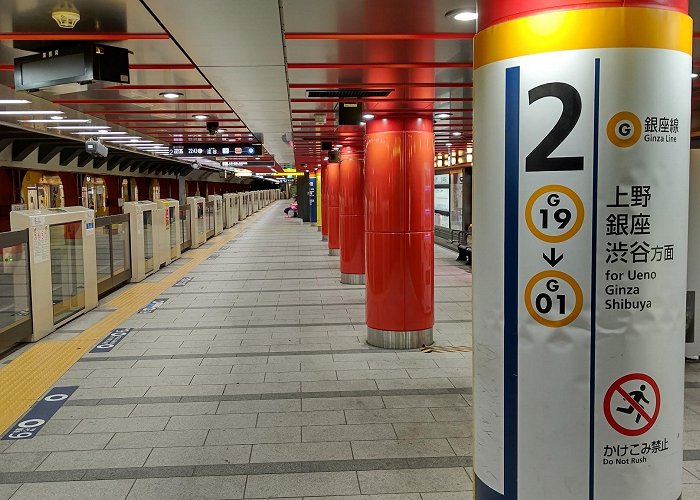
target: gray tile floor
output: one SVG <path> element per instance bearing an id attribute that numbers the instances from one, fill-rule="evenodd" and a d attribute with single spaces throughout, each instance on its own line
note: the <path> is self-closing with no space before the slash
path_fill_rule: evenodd
<path id="1" fill-rule="evenodd" d="M 461 500 L 471 496 L 471 354 L 378 350 L 365 345 L 364 287 L 339 284 L 339 258 L 329 256 L 316 228 L 282 216 L 283 201 L 263 212 L 242 234 L 190 274 L 194 279 L 185 287 L 173 287 L 161 296 L 170 299 L 153 314 L 136 314 L 122 326 L 135 328 L 111 353 L 85 355 L 55 386 L 80 386 L 67 403 L 34 439 L 0 444 L 0 499 L 179 499 L 306 498 L 386 500 Z M 471 276 L 450 251 L 436 246 L 436 344 L 471 346 Z M 692 365 L 688 368 L 686 430 L 685 499 L 700 499 L 700 367 Z M 56 335 L 67 339 L 91 322 L 69 324 Z"/>

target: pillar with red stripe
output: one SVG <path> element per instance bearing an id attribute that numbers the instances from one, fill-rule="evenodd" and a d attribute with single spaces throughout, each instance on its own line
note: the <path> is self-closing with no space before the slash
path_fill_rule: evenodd
<path id="1" fill-rule="evenodd" d="M 688 172 L 691 120 L 692 20 L 688 16 L 688 0 L 477 0 L 479 29 L 474 41 L 474 207 L 473 236 L 474 491 L 476 500 L 679 500 L 683 491 L 683 361 L 686 308 Z M 682 256 L 668 261 L 635 256 L 637 246 L 653 245 L 659 239 Z M 642 232 L 624 223 L 640 218 L 650 223 Z M 649 194 L 648 203 L 625 198 L 639 191 Z M 623 256 L 611 255 L 611 249 L 630 250 Z"/>
<path id="2" fill-rule="evenodd" d="M 434 218 L 433 214 L 434 162 L 434 141 L 432 116 L 396 117 L 376 118 L 367 123 L 365 146 L 366 246 L 366 300 L 367 342 L 372 345 L 387 348 L 414 348 L 432 343 L 434 319 Z"/>
<path id="3" fill-rule="evenodd" d="M 365 284 L 365 228 L 364 219 L 365 213 L 364 206 L 365 202 L 364 193 L 364 155 L 362 150 L 353 146 L 344 146 L 340 152 L 340 186 L 339 195 L 340 217 L 340 258 L 341 283 L 358 285 Z"/>
<path id="4" fill-rule="evenodd" d="M 340 167 L 338 162 L 332 162 L 327 165 L 326 170 L 326 182 L 325 182 L 327 193 L 327 214 L 323 221 L 325 227 L 326 221 L 328 226 L 328 243 L 329 255 L 334 256 L 340 255 L 340 233 L 339 222 L 340 213 L 339 200 L 340 178 Z"/>

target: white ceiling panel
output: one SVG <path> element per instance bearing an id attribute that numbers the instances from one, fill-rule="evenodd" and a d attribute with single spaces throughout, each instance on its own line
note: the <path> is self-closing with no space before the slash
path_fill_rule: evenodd
<path id="1" fill-rule="evenodd" d="M 200 66 L 251 66 L 284 65 L 282 42 L 281 25 L 277 0 L 144 0 L 156 16 L 196 63 Z"/>
<path id="2" fill-rule="evenodd" d="M 285 66 L 273 66 L 238 68 L 230 68 L 218 67 L 202 67 L 201 69 L 214 86 L 227 100 L 238 101 L 255 100 L 259 101 L 274 100 L 287 100 L 288 96 L 285 70 Z"/>

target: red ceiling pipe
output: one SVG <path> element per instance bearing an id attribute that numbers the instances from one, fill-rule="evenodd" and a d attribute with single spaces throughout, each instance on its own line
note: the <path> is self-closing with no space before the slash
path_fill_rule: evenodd
<path id="1" fill-rule="evenodd" d="M 339 227 L 340 209 L 339 202 L 340 180 L 340 167 L 338 162 L 328 163 L 326 171 L 327 175 L 325 180 L 327 191 L 327 215 L 323 217 L 328 223 L 328 243 L 329 255 L 337 257 L 340 253 L 340 232 Z"/>
<path id="2" fill-rule="evenodd" d="M 0 40 L 31 41 L 113 41 L 140 40 L 167 40 L 171 38 L 168 33 L 104 33 L 94 32 L 90 33 L 68 32 L 25 33 L 9 32 L 11 33 L 0 33 Z"/>
<path id="3" fill-rule="evenodd" d="M 364 153 L 361 147 L 357 148 L 346 146 L 340 150 L 340 179 L 339 202 L 340 254 L 341 283 L 355 285 L 365 284 L 365 228 L 364 219 L 365 215 L 364 182 Z"/>
<path id="4" fill-rule="evenodd" d="M 134 99 L 124 98 L 122 99 L 60 99 L 52 101 L 55 104 L 81 104 L 79 105 L 86 104 L 193 104 L 216 103 L 220 104 L 226 102 L 222 99 Z"/>
<path id="5" fill-rule="evenodd" d="M 129 66 L 131 70 L 159 70 L 163 71 L 176 70 L 192 70 L 197 68 L 191 64 L 134 64 Z M 14 71 L 14 65 L 4 64 L 6 65 L 0 65 L 0 71 Z"/>
<path id="6" fill-rule="evenodd" d="M 299 33 L 293 32 L 284 34 L 287 40 L 464 40 L 473 39 L 475 33 L 464 33 L 460 32 L 448 33 L 347 33 L 339 33 L 335 32 L 327 33 Z"/>
<path id="7" fill-rule="evenodd" d="M 114 109 L 106 110 L 92 109 L 90 110 L 82 110 L 83 113 L 96 115 L 117 114 L 129 115 L 136 114 L 151 114 L 155 115 L 160 114 L 187 114 L 191 115 L 196 114 L 204 114 L 212 115 L 223 114 L 232 114 L 235 112 L 231 110 L 156 110 L 150 109 L 142 110 L 144 109 L 136 110 L 120 110 Z"/>
<path id="8" fill-rule="evenodd" d="M 433 206 L 434 144 L 431 118 L 394 116 L 390 118 L 376 119 L 368 122 L 365 143 L 366 250 L 366 279 L 367 283 L 366 318 L 368 330 L 368 343 L 381 347 L 402 348 L 418 347 L 432 343 L 432 329 L 434 322 L 434 234 Z"/>
<path id="9" fill-rule="evenodd" d="M 420 63 L 288 63 L 288 69 L 369 69 L 384 68 L 395 69 L 448 68 L 473 68 L 473 64 L 465 62 L 463 63 L 441 62 L 424 62 Z"/>
<path id="10" fill-rule="evenodd" d="M 334 89 L 375 88 L 382 88 L 386 89 L 395 88 L 469 88 L 473 87 L 473 83 L 453 83 L 449 82 L 419 83 L 402 83 L 398 82 L 388 83 L 377 83 L 359 82 L 357 83 L 293 83 L 289 84 L 289 89 L 326 89 L 330 88 Z"/>

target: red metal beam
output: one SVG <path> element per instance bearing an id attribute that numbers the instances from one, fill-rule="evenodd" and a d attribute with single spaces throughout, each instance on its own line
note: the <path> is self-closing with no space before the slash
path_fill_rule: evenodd
<path id="1" fill-rule="evenodd" d="M 289 89 L 331 89 L 380 88 L 384 89 L 395 88 L 472 88 L 474 83 L 454 83 L 446 82 L 424 83 L 401 83 L 397 82 L 391 83 L 367 83 L 360 82 L 356 83 L 289 83 Z"/>
<path id="2" fill-rule="evenodd" d="M 474 100 L 471 98 L 440 98 L 435 97 L 431 98 L 293 98 L 289 101 L 293 103 L 328 103 L 347 102 L 354 103 L 358 102 L 369 103 L 394 102 L 470 102 Z"/>
<path id="3" fill-rule="evenodd" d="M 15 32 L 5 33 L 0 33 L 0 40 L 33 41 L 64 41 L 68 40 L 75 41 L 113 41 L 136 40 L 169 40 L 171 36 L 167 33 L 122 33 L 94 32 L 90 33 L 63 31 L 61 32 L 48 32 L 44 33 L 32 32 L 19 33 Z"/>
<path id="4" fill-rule="evenodd" d="M 284 34 L 287 40 L 456 40 L 463 40 L 474 39 L 475 33 L 465 33 L 461 32 L 449 33 L 348 33 L 324 32 L 312 33 L 292 32 Z"/>
<path id="5" fill-rule="evenodd" d="M 127 127 L 136 130 L 161 130 L 165 131 L 182 130 L 198 130 L 206 133 L 207 131 L 206 126 L 198 127 L 185 127 L 176 125 L 169 127 L 161 126 L 130 126 Z M 246 125 L 226 125 L 222 128 L 231 129 L 247 129 Z M 224 123 L 220 121 L 219 124 Z"/>
<path id="6" fill-rule="evenodd" d="M 125 118 L 123 119 L 110 119 L 110 122 L 117 123 L 199 123 L 203 123 L 203 121 L 192 118 L 177 118 L 155 119 L 154 118 L 148 119 L 139 119 Z M 218 120 L 220 124 L 229 123 L 239 123 L 242 121 L 239 119 L 221 119 L 223 120 Z"/>
<path id="7" fill-rule="evenodd" d="M 439 113 L 443 112 L 450 113 L 454 113 L 473 112 L 472 108 L 458 108 L 460 109 L 450 108 L 445 109 L 439 108 L 417 108 L 413 109 L 401 108 L 393 108 L 389 109 L 373 109 L 371 110 L 373 114 L 384 113 L 382 114 L 391 113 L 412 113 L 416 114 L 433 113 Z M 291 113 L 306 114 L 330 113 L 334 111 L 318 110 L 296 109 L 292 109 Z M 299 120 L 301 119 L 295 118 L 293 120 Z"/>
<path id="8" fill-rule="evenodd" d="M 433 62 L 424 62 L 422 63 L 288 63 L 288 69 L 375 69 L 379 68 L 400 69 L 415 69 L 438 68 L 473 68 L 473 63 Z"/>
<path id="9" fill-rule="evenodd" d="M 82 110 L 83 113 L 96 115 L 119 114 L 127 115 L 142 114 L 150 114 L 154 115 L 163 114 L 187 114 L 191 115 L 198 114 L 206 114 L 210 116 L 220 114 L 232 114 L 235 112 L 231 110 L 117 110 L 113 109 L 107 110 L 100 110 L 94 109 L 92 110 Z"/>
<path id="10" fill-rule="evenodd" d="M 77 104 L 81 105 L 86 104 L 185 104 L 222 103 L 226 102 L 222 99 L 133 99 L 125 98 L 123 99 L 62 99 L 54 100 L 53 103 L 58 104 Z"/>
<path id="11" fill-rule="evenodd" d="M 196 66 L 189 64 L 133 64 L 129 66 L 131 70 L 159 70 L 163 71 L 178 70 L 192 70 L 196 68 Z M 0 65 L 0 71 L 14 71 L 14 65 L 9 65 Z"/>

